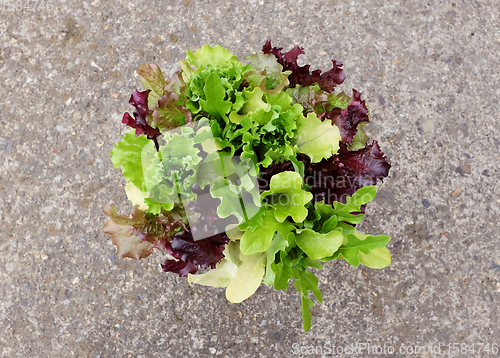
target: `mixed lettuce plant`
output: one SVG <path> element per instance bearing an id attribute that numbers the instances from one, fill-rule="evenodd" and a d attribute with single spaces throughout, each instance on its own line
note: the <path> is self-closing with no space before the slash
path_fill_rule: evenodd
<path id="1" fill-rule="evenodd" d="M 134 108 L 133 114 L 124 113 L 123 122 L 132 128 L 111 151 L 113 167 L 120 167 L 127 181 L 126 192 L 134 207 L 131 215 L 118 213 L 113 203 L 103 209 L 110 218 L 104 228 L 117 247 L 117 256 L 141 259 L 148 257 L 155 249 L 166 252 L 167 258 L 162 265 L 163 270 L 186 277 L 190 283 L 226 288 L 226 297 L 231 302 L 241 302 L 253 294 L 263 282 L 278 290 L 288 290 L 290 282 L 300 292 L 304 330 L 310 330 L 312 300 L 309 293 L 321 304 L 322 297 L 314 270 L 321 269 L 324 262 L 336 259 L 344 260 L 353 266 L 361 264 L 378 270 L 391 264 L 391 256 L 386 246 L 390 239 L 387 235 L 369 235 L 358 232 L 356 225 L 362 222 L 366 204 L 375 198 L 377 180 L 387 177 L 390 165 L 376 141 L 370 141 L 363 128 L 369 121 L 369 112 L 359 92 L 353 89 L 351 97 L 334 89 L 346 79 L 341 63 L 335 60 L 329 72 L 309 71 L 309 65 L 299 66 L 297 60 L 303 49 L 297 46 L 285 53 L 267 41 L 261 52 L 246 56 L 247 64 L 240 62 L 234 54 L 219 46 L 204 46 L 194 52 L 188 51 L 177 72 L 167 79 L 156 64 L 142 65 L 137 71 L 144 90 L 133 92 L 129 102 Z"/>

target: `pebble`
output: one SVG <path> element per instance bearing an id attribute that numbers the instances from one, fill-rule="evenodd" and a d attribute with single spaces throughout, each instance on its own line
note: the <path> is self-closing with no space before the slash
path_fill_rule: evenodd
<path id="1" fill-rule="evenodd" d="M 462 192 L 460 188 L 456 188 L 452 193 L 452 194 L 454 197 L 458 197 Z"/>
<path id="2" fill-rule="evenodd" d="M 434 132 L 435 128 L 435 125 L 433 121 L 431 120 L 427 120 L 422 123 L 422 129 L 424 133 L 429 133 Z"/>
<path id="3" fill-rule="evenodd" d="M 462 167 L 457 167 L 455 171 L 457 173 L 461 175 L 462 176 L 466 175 L 465 174 L 465 172 Z"/>
<path id="4" fill-rule="evenodd" d="M 216 349 L 212 347 L 210 347 L 209 350 L 211 354 L 215 354 L 216 353 Z"/>

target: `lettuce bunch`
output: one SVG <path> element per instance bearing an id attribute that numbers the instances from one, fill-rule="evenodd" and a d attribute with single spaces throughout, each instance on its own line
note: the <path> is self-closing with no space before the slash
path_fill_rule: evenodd
<path id="1" fill-rule="evenodd" d="M 359 93 L 354 89 L 351 97 L 334 89 L 346 79 L 341 63 L 335 60 L 329 72 L 309 71 L 309 65 L 299 66 L 296 59 L 304 50 L 297 46 L 285 53 L 267 41 L 261 52 L 246 57 L 247 65 L 223 47 L 206 45 L 194 52 L 188 51 L 178 70 L 167 81 L 157 65 L 147 63 L 137 70 L 144 91 L 134 91 L 129 102 L 134 108 L 132 115 L 125 113 L 123 122 L 132 128 L 111 151 L 113 167 L 120 167 L 127 182 L 126 193 L 135 207 L 130 215 L 117 213 L 114 203 L 105 207 L 104 211 L 110 218 L 104 229 L 118 249 L 117 257 L 146 258 L 156 249 L 168 253 L 162 269 L 188 278 L 189 282 L 216 287 L 226 287 L 226 296 L 230 302 L 241 302 L 253 294 L 262 282 L 278 290 L 288 290 L 290 282 L 300 292 L 304 330 L 310 330 L 312 300 L 309 293 L 321 304 L 322 298 L 317 278 L 311 269 L 321 269 L 323 263 L 335 259 L 345 260 L 353 266 L 363 265 L 378 269 L 390 265 L 391 257 L 386 247 L 390 239 L 387 235 L 369 235 L 358 232 L 355 226 L 362 221 L 366 204 L 375 198 L 377 180 L 387 177 L 390 165 L 375 140 L 370 142 L 363 128 L 369 121 L 369 112 Z"/>

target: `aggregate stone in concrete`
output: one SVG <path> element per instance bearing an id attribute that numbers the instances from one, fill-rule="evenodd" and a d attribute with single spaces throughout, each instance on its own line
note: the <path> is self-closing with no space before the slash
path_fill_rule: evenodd
<path id="1" fill-rule="evenodd" d="M 477 349 L 454 356 L 483 357 L 492 355 L 478 351 L 479 344 L 499 344 L 500 260 L 499 236 L 500 190 L 499 82 L 500 8 L 496 0 L 292 1 L 249 0 L 245 1 L 78 1 L 55 0 L 32 12 L 12 0 L 13 7 L 0 3 L 0 353 L 1 357 L 278 357 L 326 355 L 328 347 L 366 344 L 395 347 L 396 352 L 407 346 L 441 347 L 441 356 L 456 343 Z M 313 309 L 313 327 L 307 334 L 302 331 L 299 296 L 292 287 L 288 293 L 261 286 L 253 297 L 239 304 L 227 303 L 223 289 L 195 286 L 160 269 L 161 252 L 144 260 L 118 259 L 111 241 L 101 230 L 107 219 L 101 208 L 114 201 L 119 211 L 130 211 L 120 170 L 112 168 L 109 153 L 126 129 L 121 123 L 131 91 L 141 87 L 134 72 L 142 63 L 157 63 L 168 74 L 187 52 L 207 44 L 225 46 L 239 57 L 259 51 L 268 38 L 287 51 L 297 43 L 307 51 L 300 61 L 328 71 L 332 58 L 343 62 L 347 78 L 339 90 L 359 90 L 370 109 L 372 122 L 367 129 L 393 163 L 389 178 L 382 183 L 360 230 L 391 235 L 392 266 L 382 270 L 351 267 L 344 262 L 329 262 L 319 274 L 324 301 Z M 378 356 L 365 352 L 332 356 Z M 418 355 L 377 355 L 382 356 L 427 356 L 428 351 Z"/>

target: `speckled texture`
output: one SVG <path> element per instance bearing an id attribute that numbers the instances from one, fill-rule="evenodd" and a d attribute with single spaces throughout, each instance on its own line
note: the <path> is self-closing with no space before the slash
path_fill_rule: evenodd
<path id="1" fill-rule="evenodd" d="M 55 1 L 54 10 L 8 12 L 0 3 L 0 240 L 0 356 L 6 357 L 290 357 L 294 351 L 292 344 L 308 345 L 364 343 L 394 345 L 469 343 L 500 343 L 499 315 L 500 289 L 500 259 L 498 217 L 500 213 L 499 88 L 500 8 L 496 0 L 414 1 L 213 1 L 89 1 Z M 383 183 L 362 227 L 366 232 L 390 234 L 393 265 L 388 269 L 353 268 L 343 262 L 329 262 L 319 274 L 325 303 L 313 309 L 313 327 L 309 333 L 302 332 L 299 295 L 292 289 L 289 294 L 262 286 L 252 298 L 240 304 L 227 303 L 223 290 L 189 285 L 185 280 L 160 271 L 161 253 L 141 261 L 114 258 L 115 248 L 101 230 L 106 220 L 102 206 L 115 201 L 119 210 L 129 210 L 120 171 L 112 168 L 109 152 L 125 129 L 120 120 L 131 92 L 140 85 L 133 71 L 142 63 L 157 62 L 167 73 L 188 49 L 196 49 L 206 43 L 226 46 L 239 57 L 259 50 L 267 38 L 288 50 L 296 43 L 306 48 L 302 61 L 326 71 L 332 57 L 344 63 L 347 79 L 341 89 L 359 89 L 371 110 L 373 123 L 367 128 L 394 164 L 389 178 Z M 459 355 L 470 357 L 492 356 L 478 352 Z"/>

